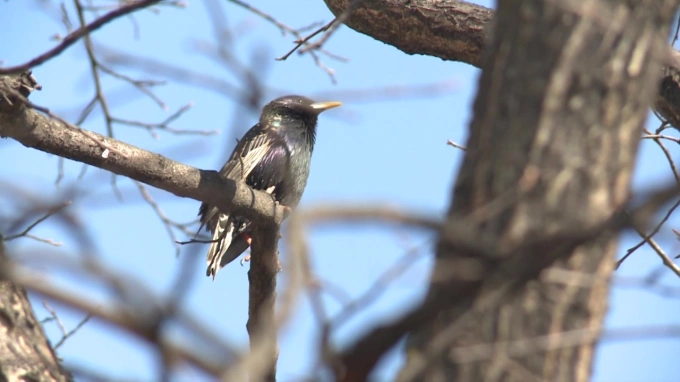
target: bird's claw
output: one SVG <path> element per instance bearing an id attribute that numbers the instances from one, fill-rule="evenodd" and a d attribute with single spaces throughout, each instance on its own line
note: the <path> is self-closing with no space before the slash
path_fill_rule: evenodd
<path id="1" fill-rule="evenodd" d="M 250 261 L 251 259 L 251 255 L 249 254 L 245 256 L 240 260 L 240 265 L 243 266 L 244 264 L 245 263 Z M 277 273 L 279 273 L 283 271 L 282 265 L 281 264 L 279 260 L 277 258 Z"/>
<path id="2" fill-rule="evenodd" d="M 251 255 L 249 254 L 245 256 L 240 260 L 240 265 L 243 266 L 244 264 L 245 263 L 250 261 L 251 257 Z"/>

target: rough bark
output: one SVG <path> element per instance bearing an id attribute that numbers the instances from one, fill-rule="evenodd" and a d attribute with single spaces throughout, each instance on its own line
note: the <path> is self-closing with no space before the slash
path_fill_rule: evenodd
<path id="1" fill-rule="evenodd" d="M 591 2 L 597 11 L 612 15 L 605 24 L 589 17 L 584 7 L 568 10 L 558 2 L 500 0 L 494 35 L 483 66 L 466 155 L 454 189 L 448 222 L 462 221 L 506 199 L 499 211 L 471 221 L 482 234 L 495 236 L 498 248 L 605 221 L 621 208 L 626 201 L 639 138 L 647 109 L 655 97 L 666 35 L 676 7 L 675 1 L 665 0 Z M 533 263 L 565 250 L 564 246 L 546 247 L 512 255 L 519 258 L 480 259 L 480 253 L 460 251 L 444 234 L 440 238 L 430 295 L 447 295 L 454 304 L 409 338 L 408 361 L 400 376 L 402 380 L 463 381 L 588 381 L 591 375 L 594 341 L 588 339 L 576 346 L 556 347 L 547 351 L 539 347 L 522 355 L 509 351 L 509 343 L 577 329 L 600 330 L 606 309 L 609 277 L 612 271 L 616 235 L 604 235 L 596 240 L 569 250 L 550 267 L 596 276 L 602 281 L 589 288 L 546 282 L 537 277 L 500 301 L 489 297 L 506 282 L 496 271 L 511 261 Z M 451 280 L 452 268 L 467 261 L 481 263 L 481 274 L 468 280 Z M 499 344 L 488 355 L 465 361 L 464 348 L 480 344 Z M 492 288 L 482 282 L 496 276 Z M 508 189 L 521 191 L 508 199 Z M 484 297 L 493 303 L 479 305 Z"/>
<path id="2" fill-rule="evenodd" d="M 467 2 L 454 0 L 431 1 L 425 0 L 362 0 L 356 10 L 346 19 L 345 24 L 352 29 L 398 49 L 408 54 L 418 54 L 429 55 L 446 60 L 462 62 L 481 68 L 483 50 L 488 40 L 488 27 L 495 12 L 488 8 Z M 665 68 L 661 86 L 653 107 L 672 125 L 680 129 L 680 63 Z M 354 0 L 324 0 L 331 12 L 337 16 L 343 13 Z"/>
<path id="3" fill-rule="evenodd" d="M 0 280 L 0 381 L 29 381 L 36 382 L 67 381 L 72 380 L 71 375 L 63 369 L 44 333 L 42 326 L 35 316 L 25 290 L 7 281 Z M 0 266 L 5 262 L 4 244 L 0 235 Z"/>

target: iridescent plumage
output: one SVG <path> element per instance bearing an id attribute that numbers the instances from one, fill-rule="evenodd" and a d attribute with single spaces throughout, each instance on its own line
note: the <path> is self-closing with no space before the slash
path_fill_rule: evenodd
<path id="1" fill-rule="evenodd" d="M 296 207 L 302 197 L 309 174 L 310 163 L 316 136 L 317 117 L 322 111 L 342 105 L 338 102 L 315 102 L 308 98 L 300 96 L 286 96 L 275 99 L 264 107 L 259 122 L 250 129 L 237 144 L 229 159 L 219 172 L 222 176 L 237 180 L 243 180 L 254 189 L 270 192 L 278 203 L 291 208 Z M 199 209 L 200 221 L 212 235 L 212 242 L 207 255 L 207 275 L 215 277 L 219 270 L 242 254 L 250 245 L 250 225 L 244 218 L 223 213 L 214 206 L 203 203 Z"/>

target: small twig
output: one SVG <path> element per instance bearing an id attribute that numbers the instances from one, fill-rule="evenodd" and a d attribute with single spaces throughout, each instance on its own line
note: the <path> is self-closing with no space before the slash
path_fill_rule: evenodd
<path id="1" fill-rule="evenodd" d="M 662 141 L 658 138 L 651 138 L 661 149 L 666 157 L 675 178 L 676 183 L 680 184 L 680 175 L 669 151 L 665 146 Z M 654 135 L 648 129 L 643 129 L 647 135 Z"/>
<path id="2" fill-rule="evenodd" d="M 98 62 L 98 66 L 101 71 L 113 77 L 118 79 L 129 83 L 136 88 L 141 92 L 146 95 L 150 98 L 156 103 L 164 110 L 168 109 L 166 104 L 157 96 L 149 89 L 149 87 L 161 85 L 165 84 L 165 81 L 137 80 L 125 75 L 119 73 L 105 66 Z"/>
<path id="3" fill-rule="evenodd" d="M 675 137 L 666 135 L 656 134 L 646 134 L 642 136 L 642 139 L 663 139 L 675 142 L 676 143 L 680 144 L 680 138 Z"/>
<path id="4" fill-rule="evenodd" d="M 151 207 L 164 225 L 171 240 L 176 249 L 176 257 L 179 257 L 180 253 L 180 243 L 176 238 L 173 228 L 178 229 L 188 235 L 192 235 L 192 232 L 188 229 L 186 225 L 178 223 L 170 219 L 163 211 L 150 194 L 146 188 L 141 182 L 136 181 L 134 182 L 143 198 Z"/>
<path id="5" fill-rule="evenodd" d="M 48 239 L 43 239 L 29 234 L 29 232 L 39 224 L 60 211 L 71 204 L 71 201 L 67 201 L 65 202 L 50 208 L 44 215 L 31 224 L 21 232 L 17 234 L 4 237 L 4 241 L 10 241 L 16 239 L 20 237 L 29 237 L 36 240 L 57 246 L 61 246 L 61 243 L 57 243 L 52 241 Z"/>
<path id="6" fill-rule="evenodd" d="M 160 129 L 178 135 L 202 135 L 206 136 L 219 134 L 219 130 L 199 130 L 177 129 L 168 126 L 169 124 L 187 111 L 193 106 L 193 102 L 181 107 L 181 108 L 163 121 L 158 123 L 147 123 L 145 122 L 128 120 L 115 117 L 112 118 L 112 122 L 130 126 L 135 126 L 147 129 L 154 139 L 159 139 L 160 137 L 154 131 L 154 129 Z"/>
<path id="7" fill-rule="evenodd" d="M 84 43 L 89 61 L 92 76 L 95 89 L 95 97 L 98 101 L 101 107 L 104 116 L 107 129 L 107 134 L 109 137 L 113 137 L 112 119 L 108 103 L 104 94 L 99 74 L 98 62 L 96 58 L 90 34 L 89 33 L 84 35 Z M 86 28 L 86 22 L 83 9 L 80 0 L 74 0 L 74 2 L 78 16 L 78 18 L 82 28 Z"/>
<path id="8" fill-rule="evenodd" d="M 634 226 L 635 231 L 644 239 L 640 243 L 630 248 L 622 258 L 616 262 L 616 269 L 618 269 L 627 258 L 645 243 L 647 243 L 660 258 L 663 264 L 673 272 L 676 276 L 680 277 L 680 266 L 674 263 L 670 257 L 665 252 L 656 242 L 653 237 L 659 230 L 665 221 L 669 218 L 672 213 L 680 204 L 680 199 L 667 213 L 667 214 L 664 218 L 649 235 L 645 235 L 644 231 L 638 227 Z"/>
<path id="9" fill-rule="evenodd" d="M 270 15 L 240 0 L 228 0 L 228 1 L 242 7 L 255 14 L 276 26 L 281 31 L 284 36 L 288 33 L 294 36 L 296 42 L 306 40 L 299 31 L 287 25 L 280 22 Z M 316 65 L 327 73 L 333 84 L 337 83 L 336 82 L 334 70 L 324 65 L 314 50 L 310 50 L 309 52 Z M 304 42 L 305 47 L 310 45 L 308 41 Z"/>
<path id="10" fill-rule="evenodd" d="M 48 304 L 44 299 L 42 303 L 45 309 L 49 312 L 51 316 L 51 320 L 55 321 L 61 332 L 64 337 L 67 333 L 65 327 L 59 318 L 57 314 Z"/>
<path id="11" fill-rule="evenodd" d="M 45 309 L 50 313 L 51 317 L 50 321 L 55 321 L 61 332 L 62 336 L 58 342 L 53 347 L 55 350 L 62 346 L 66 340 L 78 331 L 92 316 L 92 314 L 88 313 L 83 320 L 80 321 L 71 331 L 67 331 L 65 327 L 59 318 L 55 310 L 51 308 L 44 299 L 42 302 Z"/>
<path id="12" fill-rule="evenodd" d="M 456 143 L 451 140 L 447 140 L 447 145 L 452 146 L 456 148 L 460 149 L 464 151 L 467 151 L 467 148 L 464 146 L 460 145 Z"/>
<path id="13" fill-rule="evenodd" d="M 88 313 L 73 329 L 64 335 L 63 336 L 54 346 L 55 350 L 59 348 L 66 340 L 74 334 L 81 328 L 92 318 L 92 314 Z"/>
<path id="14" fill-rule="evenodd" d="M 312 207 L 300 212 L 305 222 L 311 224 L 318 224 L 326 222 L 331 222 L 335 224 L 347 221 L 369 223 L 377 221 L 385 223 L 390 222 L 433 230 L 438 230 L 440 227 L 440 221 L 418 213 L 409 211 L 405 211 L 387 206 L 344 206 L 330 203 L 327 205 Z"/>
<path id="15" fill-rule="evenodd" d="M 316 30 L 305 37 L 301 39 L 294 41 L 296 45 L 287 53 L 280 57 L 276 58 L 276 60 L 283 61 L 287 59 L 291 55 L 303 45 L 308 43 L 309 40 L 317 35 L 322 32 L 324 32 L 338 19 L 333 19 L 332 21 L 322 26 Z"/>
<path id="16" fill-rule="evenodd" d="M 27 238 L 28 238 L 44 243 L 57 247 L 61 246 L 64 244 L 61 242 L 55 241 L 51 239 L 43 238 L 30 234 L 27 234 L 23 236 Z"/>
<path id="17" fill-rule="evenodd" d="M 298 53 L 303 54 L 312 50 L 317 50 L 321 48 L 335 31 L 339 28 L 356 9 L 360 4 L 362 0 L 353 0 L 341 15 L 335 19 L 328 25 L 326 33 L 316 42 L 308 45 L 304 48 Z"/>

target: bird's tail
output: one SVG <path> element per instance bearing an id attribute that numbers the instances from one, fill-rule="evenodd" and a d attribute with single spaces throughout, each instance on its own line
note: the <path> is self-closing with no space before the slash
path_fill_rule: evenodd
<path id="1" fill-rule="evenodd" d="M 214 280 L 219 269 L 224 266 L 222 259 L 227 250 L 230 246 L 233 238 L 234 224 L 230 216 L 225 214 L 220 214 L 212 237 L 213 242 L 212 242 L 207 255 L 207 261 L 208 267 L 206 273 L 207 276 L 212 276 Z"/>

